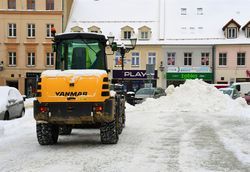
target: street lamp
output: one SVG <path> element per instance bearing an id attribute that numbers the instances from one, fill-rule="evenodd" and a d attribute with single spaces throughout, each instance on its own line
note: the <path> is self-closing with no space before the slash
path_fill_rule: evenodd
<path id="1" fill-rule="evenodd" d="M 110 47 L 111 45 L 112 51 L 116 51 L 120 52 L 121 56 L 122 64 L 121 62 L 122 72 L 122 84 L 124 87 L 124 60 L 125 54 L 129 52 L 129 51 L 134 49 L 136 46 L 137 38 L 130 38 L 131 45 L 127 45 L 127 46 L 123 43 L 119 46 L 118 47 L 116 42 L 114 42 L 114 36 L 109 36 L 108 37 L 107 36 L 108 40 Z"/>

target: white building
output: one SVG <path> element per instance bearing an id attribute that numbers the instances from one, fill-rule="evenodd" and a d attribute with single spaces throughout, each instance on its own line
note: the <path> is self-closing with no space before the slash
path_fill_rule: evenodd
<path id="1" fill-rule="evenodd" d="M 129 90 L 133 90 L 143 86 L 146 80 L 145 75 L 146 64 L 155 63 L 155 77 L 153 83 L 155 85 L 164 87 L 169 84 L 178 84 L 189 78 L 202 78 L 207 80 L 208 82 L 219 81 L 223 74 L 220 68 L 217 68 L 217 61 L 219 58 L 219 52 L 217 52 L 217 46 L 225 45 L 230 47 L 234 45 L 246 45 L 244 51 L 248 53 L 249 45 L 249 40 L 241 29 L 236 29 L 237 35 L 235 39 L 227 39 L 228 28 L 223 28 L 232 18 L 242 26 L 248 23 L 250 19 L 250 14 L 247 7 L 250 3 L 250 0 L 240 0 L 236 1 L 232 0 L 125 0 L 75 0 L 72 7 L 71 14 L 66 31 L 98 32 L 108 36 L 110 34 L 114 35 L 118 44 L 124 43 L 129 44 L 129 38 L 134 36 L 138 39 L 136 48 L 126 55 L 125 64 L 126 81 Z M 118 82 L 121 78 L 120 73 L 119 54 L 109 57 L 109 65 L 113 72 L 114 82 Z M 228 82 L 231 77 L 223 76 Z M 244 58 L 249 58 L 249 54 Z M 249 62 L 247 59 L 246 67 Z M 231 70 L 230 68 L 225 70 Z"/>

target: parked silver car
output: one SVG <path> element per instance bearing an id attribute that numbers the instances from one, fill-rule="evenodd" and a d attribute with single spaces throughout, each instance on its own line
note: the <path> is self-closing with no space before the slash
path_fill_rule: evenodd
<path id="1" fill-rule="evenodd" d="M 19 91 L 16 88 L 12 87 L 4 86 L 0 86 L 0 120 L 8 120 L 14 118 L 21 117 L 25 114 L 25 110 L 23 98 Z"/>
<path id="2" fill-rule="evenodd" d="M 142 88 L 137 91 L 135 95 L 135 104 L 142 103 L 144 101 L 145 101 L 146 98 L 158 98 L 162 96 L 166 96 L 165 90 L 159 87 L 155 88 L 156 87 L 151 87 L 147 88 Z"/>
<path id="3" fill-rule="evenodd" d="M 240 94 L 237 89 L 229 87 L 225 88 L 221 88 L 218 90 L 222 92 L 222 93 L 227 95 L 233 99 L 235 99 L 241 96 L 240 95 Z"/>

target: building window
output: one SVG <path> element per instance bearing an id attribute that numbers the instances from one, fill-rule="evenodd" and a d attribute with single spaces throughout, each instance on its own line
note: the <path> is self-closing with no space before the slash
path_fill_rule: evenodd
<path id="1" fill-rule="evenodd" d="M 27 0 L 27 9 L 30 10 L 35 10 L 35 0 Z"/>
<path id="2" fill-rule="evenodd" d="M 245 64 L 245 53 L 237 53 L 237 65 L 240 66 L 244 66 Z"/>
<path id="3" fill-rule="evenodd" d="M 132 66 L 139 66 L 139 52 L 133 52 L 132 55 Z"/>
<path id="4" fill-rule="evenodd" d="M 47 34 L 45 35 L 49 38 L 51 38 L 52 37 L 51 28 L 55 27 L 54 26 L 54 24 L 47 24 L 46 27 Z"/>
<path id="5" fill-rule="evenodd" d="M 246 30 L 246 34 L 247 38 L 250 38 L 250 30 L 249 26 Z"/>
<path id="6" fill-rule="evenodd" d="M 176 53 L 174 52 L 169 52 L 171 53 L 167 53 L 167 65 L 175 65 L 175 63 Z"/>
<path id="7" fill-rule="evenodd" d="M 10 25 L 9 23 L 9 25 L 8 32 L 9 30 L 8 36 L 11 37 L 16 37 L 16 24 L 11 23 Z"/>
<path id="8" fill-rule="evenodd" d="M 156 53 L 154 52 L 149 52 L 148 55 L 148 64 L 156 64 Z"/>
<path id="9" fill-rule="evenodd" d="M 203 8 L 197 8 L 197 15 L 203 15 Z"/>
<path id="10" fill-rule="evenodd" d="M 143 32 L 145 31 L 141 32 L 141 39 L 148 39 L 149 38 L 148 33 L 149 32 Z"/>
<path id="11" fill-rule="evenodd" d="M 185 8 L 181 8 L 181 15 L 187 15 L 187 9 Z"/>
<path id="12" fill-rule="evenodd" d="M 184 53 L 184 65 L 187 66 L 191 66 L 192 64 L 192 53 Z"/>
<path id="13" fill-rule="evenodd" d="M 232 39 L 233 38 L 237 38 L 237 28 L 233 28 L 229 27 L 231 28 L 227 28 L 227 38 Z"/>
<path id="14" fill-rule="evenodd" d="M 8 0 L 8 9 L 16 9 L 16 0 Z"/>
<path id="15" fill-rule="evenodd" d="M 48 52 L 46 54 L 46 65 L 49 66 L 53 66 L 54 64 L 54 53 Z"/>
<path id="16" fill-rule="evenodd" d="M 201 65 L 206 66 L 210 65 L 209 64 L 209 53 L 201 53 Z"/>
<path id="17" fill-rule="evenodd" d="M 26 65 L 30 66 L 34 66 L 35 64 L 35 53 L 33 52 L 29 52 L 28 55 L 28 64 Z"/>
<path id="18" fill-rule="evenodd" d="M 35 37 L 35 24 L 28 24 L 28 29 L 27 27 L 28 31 L 28 37 L 30 38 Z"/>
<path id="19" fill-rule="evenodd" d="M 131 37 L 131 31 L 124 31 L 124 39 L 130 39 Z"/>
<path id="20" fill-rule="evenodd" d="M 54 10 L 54 0 L 46 0 L 46 10 Z"/>
<path id="21" fill-rule="evenodd" d="M 9 52 L 9 66 L 16 66 L 16 52 Z"/>
<path id="22" fill-rule="evenodd" d="M 117 67 L 122 65 L 122 60 L 120 52 L 117 51 L 115 55 L 115 66 Z"/>
<path id="23" fill-rule="evenodd" d="M 219 66 L 226 66 L 227 64 L 227 54 L 225 53 L 219 53 Z"/>

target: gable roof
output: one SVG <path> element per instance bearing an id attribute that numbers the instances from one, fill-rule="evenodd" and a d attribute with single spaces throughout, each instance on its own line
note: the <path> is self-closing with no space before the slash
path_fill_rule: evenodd
<path id="1" fill-rule="evenodd" d="M 238 27 L 238 29 L 242 26 L 240 25 L 233 19 L 232 19 L 222 28 L 223 32 L 229 25 L 233 23 L 234 24 Z"/>
<path id="2" fill-rule="evenodd" d="M 242 27 L 243 32 L 247 26 L 250 25 L 250 20 L 247 24 Z"/>

